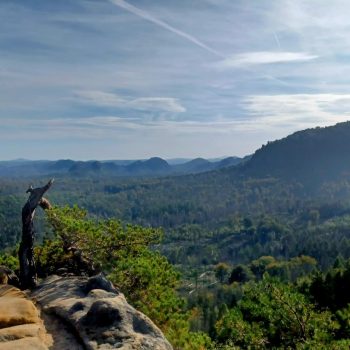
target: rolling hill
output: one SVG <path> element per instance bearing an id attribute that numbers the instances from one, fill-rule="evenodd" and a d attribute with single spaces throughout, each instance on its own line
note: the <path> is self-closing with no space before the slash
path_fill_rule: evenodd
<path id="1" fill-rule="evenodd" d="M 76 161 L 68 159 L 53 161 L 44 160 L 36 161 L 24 160 L 4 161 L 0 161 L 0 177 L 13 177 L 17 178 L 24 177 L 43 176 L 47 175 L 52 176 L 62 176 L 62 175 L 83 177 L 88 176 L 98 177 L 102 176 L 135 177 L 153 177 L 199 173 L 230 166 L 234 164 L 238 164 L 243 158 L 235 157 L 229 157 L 222 160 L 215 161 L 211 161 L 201 158 L 190 160 L 185 159 L 172 162 L 168 162 L 160 157 L 153 157 L 147 160 L 118 160 L 98 161 L 94 160 L 88 161 Z"/>

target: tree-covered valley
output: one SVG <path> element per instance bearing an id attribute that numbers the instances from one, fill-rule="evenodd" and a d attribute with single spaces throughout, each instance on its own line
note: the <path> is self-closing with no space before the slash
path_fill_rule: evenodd
<path id="1" fill-rule="evenodd" d="M 58 209 L 56 216 L 61 214 L 63 223 L 60 227 L 52 217 L 39 216 L 36 228 L 39 260 L 42 264 L 44 275 L 56 263 L 60 266 L 60 259 L 49 261 L 59 250 L 62 232 L 78 236 L 84 250 L 111 275 L 117 285 L 121 285 L 125 294 L 164 330 L 176 349 L 262 349 L 266 348 L 317 349 L 347 349 L 349 345 L 350 231 L 350 123 L 343 123 L 330 127 L 304 130 L 265 145 L 239 164 L 203 172 L 184 175 L 140 176 L 122 176 L 100 170 L 66 174 L 56 173 L 55 184 L 48 195 L 51 202 L 58 207 L 77 206 L 87 211 L 83 216 L 78 209 Z M 7 175 L 0 178 L 0 247 L 3 253 L 0 262 L 10 264 L 16 269 L 15 253 L 21 232 L 21 208 L 26 199 L 25 191 L 31 183 L 37 184 L 47 181 L 47 174 L 26 175 L 24 167 L 23 175 L 14 177 Z M 106 253 L 107 245 L 103 245 L 103 239 L 111 245 L 119 236 L 112 235 L 120 229 L 116 223 L 107 223 L 111 219 L 143 228 L 133 239 L 144 236 L 143 244 L 147 249 L 128 250 L 125 254 Z M 94 241 L 101 246 L 101 254 L 93 251 Z M 159 272 L 159 266 L 163 266 L 163 281 L 156 277 Z M 109 265 L 109 259 L 115 260 L 116 267 Z M 114 249 L 123 252 L 123 243 Z M 88 238 L 86 243 L 83 237 L 85 232 Z M 147 276 L 147 265 L 151 272 Z M 132 273 L 139 279 L 133 280 Z"/>

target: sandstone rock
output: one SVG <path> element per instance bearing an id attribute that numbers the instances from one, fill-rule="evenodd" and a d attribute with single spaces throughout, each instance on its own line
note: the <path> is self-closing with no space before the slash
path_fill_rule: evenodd
<path id="1" fill-rule="evenodd" d="M 45 329 L 41 320 L 37 309 L 34 305 L 32 301 L 28 300 L 25 293 L 14 287 L 9 285 L 0 285 L 0 350 L 16 350 L 20 349 L 31 350 L 37 349 L 42 350 L 48 349 L 50 341 L 46 334 Z"/>
<path id="2" fill-rule="evenodd" d="M 2 342 L 16 340 L 28 337 L 40 337 L 41 329 L 40 325 L 38 324 L 23 324 L 21 325 L 13 326 L 0 329 L 0 343 Z"/>
<path id="3" fill-rule="evenodd" d="M 0 300 L 0 308 L 1 312 L 0 317 L 0 328 L 8 327 L 25 324 L 31 323 L 35 323 L 39 321 L 37 310 L 33 304 L 33 303 L 28 300 L 24 299 L 9 297 L 2 297 Z"/>
<path id="4" fill-rule="evenodd" d="M 12 285 L 16 287 L 19 287 L 19 280 L 17 276 L 14 271 L 6 267 L 7 266 L 0 265 L 0 284 L 8 284 Z"/>
<path id="5" fill-rule="evenodd" d="M 0 284 L 7 284 L 8 282 L 8 278 L 7 274 L 3 271 L 2 271 L 0 267 Z"/>
<path id="6" fill-rule="evenodd" d="M 0 350 L 48 350 L 118 349 L 125 350 L 171 350 L 172 348 L 159 329 L 154 325 L 150 319 L 130 306 L 123 295 L 107 280 L 101 274 L 90 278 L 84 277 L 65 277 L 51 276 L 43 281 L 37 289 L 28 294 L 32 299 L 36 299 L 37 308 L 23 291 L 9 285 L 0 285 Z"/>
<path id="7" fill-rule="evenodd" d="M 11 342 L 0 343 L 0 349 L 3 350 L 48 350 L 48 348 L 40 339 L 32 337 L 28 337 L 26 338 L 10 341 Z"/>
<path id="8" fill-rule="evenodd" d="M 87 349 L 95 350 L 110 349 L 133 350 L 171 350 L 172 348 L 160 330 L 155 326 L 151 320 L 128 304 L 124 296 L 115 289 L 112 284 L 101 275 L 89 278 L 85 277 L 65 277 L 51 276 L 42 282 L 40 286 L 32 292 L 32 296 L 41 307 L 44 313 L 57 317 L 72 330 Z"/>
<path id="9" fill-rule="evenodd" d="M 22 291 L 17 288 L 10 285 L 0 285 L 0 297 L 11 297 L 26 298 L 26 294 Z"/>

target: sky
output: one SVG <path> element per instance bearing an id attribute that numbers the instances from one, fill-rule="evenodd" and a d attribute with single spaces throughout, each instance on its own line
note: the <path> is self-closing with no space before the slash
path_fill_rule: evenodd
<path id="1" fill-rule="evenodd" d="M 35 159 L 137 159 L 158 156 L 165 158 L 188 157 L 245 156 L 269 141 L 284 137 L 295 131 L 318 126 L 327 126 L 350 119 L 350 1 L 303 0 L 59 0 L 0 0 L 0 160 L 20 158 Z"/>

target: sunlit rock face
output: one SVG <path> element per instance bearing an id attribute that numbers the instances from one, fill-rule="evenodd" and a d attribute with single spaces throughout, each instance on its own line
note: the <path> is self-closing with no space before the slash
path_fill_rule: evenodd
<path id="1" fill-rule="evenodd" d="M 130 350 L 172 350 L 172 347 L 161 332 L 148 317 L 138 311 L 128 304 L 124 296 L 107 280 L 100 275 L 91 278 L 74 276 L 68 277 L 51 276 L 41 282 L 35 290 L 23 292 L 12 286 L 5 284 L 0 284 L 0 350 L 44 350 L 48 349 L 53 350 L 115 349 Z"/>
<path id="2" fill-rule="evenodd" d="M 109 281 L 100 275 L 91 278 L 83 277 L 64 277 L 52 276 L 43 281 L 37 289 L 32 292 L 31 296 L 42 309 L 43 313 L 48 314 L 61 320 L 75 335 L 76 341 L 88 349 L 115 349 L 129 350 L 133 349 L 152 350 L 171 350 L 172 348 L 162 333 L 151 320 L 128 304 L 123 294 L 117 291 Z"/>
<path id="3" fill-rule="evenodd" d="M 43 350 L 48 349 L 50 345 L 52 345 L 51 337 L 47 334 L 38 310 L 35 306 L 32 301 L 28 299 L 25 293 L 14 287 L 9 285 L 1 284 L 0 287 L 0 350 L 16 350 L 20 349 L 29 350 Z"/>

